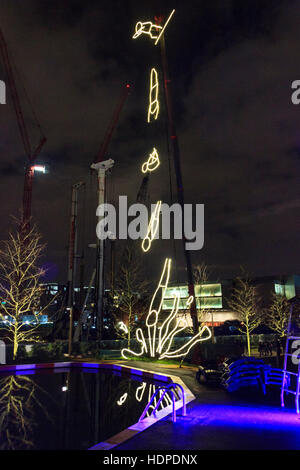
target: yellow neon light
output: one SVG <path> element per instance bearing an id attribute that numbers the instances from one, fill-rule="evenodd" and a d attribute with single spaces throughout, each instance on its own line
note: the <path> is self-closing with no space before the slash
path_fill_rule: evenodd
<path id="1" fill-rule="evenodd" d="M 138 388 L 137 386 L 136 393 L 136 400 L 140 402 L 142 400 L 147 383 L 145 382 L 143 382 Z"/>
<path id="2" fill-rule="evenodd" d="M 171 264 L 171 259 L 166 258 L 164 266 L 159 283 L 150 303 L 149 311 L 148 315 L 146 319 L 146 325 L 148 328 L 148 334 L 150 345 L 150 356 L 155 357 L 156 326 L 158 321 L 159 314 L 161 310 L 166 290 L 168 286 L 170 274 Z M 159 305 L 157 310 L 152 307 L 157 297 L 158 293 L 161 288 L 161 297 Z"/>
<path id="3" fill-rule="evenodd" d="M 143 34 L 147 35 L 152 39 L 157 40 L 163 27 L 156 24 L 150 21 L 143 22 L 139 21 L 138 21 L 135 26 L 135 32 L 133 36 L 131 37 L 134 39 L 138 38 L 139 36 Z"/>
<path id="4" fill-rule="evenodd" d="M 163 322 L 159 325 L 160 315 L 168 286 L 169 282 L 171 265 L 171 259 L 167 258 L 165 261 L 162 273 L 157 287 L 151 300 L 147 317 L 145 322 L 148 329 L 148 336 L 147 340 L 149 344 L 149 353 L 150 357 L 154 357 L 158 354 L 158 359 L 169 358 L 175 358 L 187 355 L 193 346 L 199 342 L 207 340 L 211 338 L 211 331 L 207 326 L 203 326 L 196 335 L 180 348 L 176 350 L 170 350 L 175 336 L 187 327 L 187 323 L 185 319 L 180 318 L 176 318 L 178 312 L 180 299 L 179 295 L 175 293 L 172 311 Z M 128 349 L 124 349 L 121 351 L 123 358 L 128 359 L 127 354 L 131 356 L 140 356 L 147 352 L 147 345 L 141 328 L 136 329 L 136 339 L 141 345 L 141 351 L 137 353 Z M 192 295 L 187 300 L 187 305 L 191 304 L 193 300 Z M 175 326 L 170 326 L 175 320 Z M 154 303 L 157 306 L 154 308 Z"/>
<path id="5" fill-rule="evenodd" d="M 120 330 L 124 331 L 125 335 L 126 334 L 128 333 L 128 329 L 124 322 L 120 321 L 117 325 L 119 329 Z"/>
<path id="6" fill-rule="evenodd" d="M 143 251 L 146 252 L 150 249 L 152 242 L 154 239 L 157 233 L 159 226 L 159 219 L 162 201 L 158 201 L 152 214 L 151 215 L 150 220 L 147 231 L 146 237 L 143 239 L 142 246 Z"/>
<path id="7" fill-rule="evenodd" d="M 150 78 L 149 99 L 149 104 L 148 109 L 147 122 L 149 123 L 151 119 L 152 114 L 153 115 L 155 120 L 157 119 L 159 112 L 159 108 L 158 93 L 159 91 L 158 76 L 157 72 L 155 68 L 152 68 L 150 74 Z"/>
<path id="8" fill-rule="evenodd" d="M 163 347 L 167 339 L 170 325 L 172 321 L 176 316 L 178 311 L 179 306 L 180 296 L 177 294 L 175 294 L 172 310 L 170 314 L 165 320 L 161 326 L 160 328 L 159 335 L 159 343 L 158 352 L 161 353 Z"/>
<path id="9" fill-rule="evenodd" d="M 141 169 L 143 173 L 151 172 L 158 168 L 158 167 L 160 164 L 160 162 L 157 150 L 154 147 L 152 153 L 150 153 L 148 160 L 143 164 Z"/>
<path id="10" fill-rule="evenodd" d="M 129 355 L 140 356 L 148 352 L 147 346 L 146 343 L 143 332 L 140 327 L 136 331 L 136 337 L 137 341 L 141 344 L 141 351 L 140 353 L 136 353 L 128 349 L 125 349 L 121 350 L 121 354 L 124 359 L 128 359 L 127 355 L 126 357 L 126 352 L 130 353 L 129 354 Z"/>
<path id="11" fill-rule="evenodd" d="M 150 21 L 143 22 L 139 21 L 136 24 L 135 28 L 135 32 L 132 38 L 135 39 L 144 34 L 149 36 L 151 39 L 155 40 L 155 46 L 158 43 L 168 24 L 172 17 L 175 12 L 175 9 L 173 9 L 170 14 L 163 27 L 154 23 Z"/>
<path id="12" fill-rule="evenodd" d="M 128 396 L 128 393 L 124 393 L 117 402 L 118 405 L 121 406 L 123 405 L 126 400 Z"/>
<path id="13" fill-rule="evenodd" d="M 172 17 L 175 12 L 175 9 L 173 9 L 168 18 L 165 24 L 159 34 L 155 42 L 155 44 L 156 46 L 159 41 L 166 28 L 167 24 L 168 24 Z"/>
<path id="14" fill-rule="evenodd" d="M 211 335 L 211 331 L 205 324 L 200 330 L 198 334 L 196 335 L 182 347 L 175 351 L 170 352 L 167 352 L 161 355 L 159 359 L 168 358 L 176 358 L 181 357 L 187 355 L 193 346 L 199 342 L 204 341 L 205 341 L 211 338 L 212 334 Z M 205 331 L 209 332 L 207 337 L 206 335 L 203 339 L 202 336 Z"/>

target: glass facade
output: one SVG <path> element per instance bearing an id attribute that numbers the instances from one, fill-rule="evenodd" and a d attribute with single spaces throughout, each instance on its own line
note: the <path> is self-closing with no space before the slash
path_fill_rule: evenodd
<path id="1" fill-rule="evenodd" d="M 288 279 L 284 284 L 277 282 L 274 283 L 274 287 L 275 293 L 279 295 L 286 296 L 287 299 L 291 299 L 291 298 L 295 297 L 296 293 L 295 284 L 293 280 L 294 279 Z"/>
<path id="2" fill-rule="evenodd" d="M 222 309 L 222 288 L 221 283 L 211 283 L 209 284 L 195 285 L 195 291 L 196 305 L 198 309 Z M 180 299 L 179 308 L 181 310 L 186 310 L 186 302 L 189 296 L 187 286 L 175 286 L 173 287 L 168 287 L 166 291 L 165 299 L 163 303 L 163 310 L 168 310 L 172 309 L 175 294 L 179 295 Z"/>
<path id="3" fill-rule="evenodd" d="M 285 293 L 284 285 L 283 285 L 279 283 L 275 283 L 274 286 L 275 293 L 278 295 L 284 295 Z"/>

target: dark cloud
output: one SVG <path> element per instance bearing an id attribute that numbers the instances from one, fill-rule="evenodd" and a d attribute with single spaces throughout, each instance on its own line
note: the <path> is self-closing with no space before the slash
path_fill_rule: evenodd
<path id="1" fill-rule="evenodd" d="M 167 48 L 181 152 L 186 201 L 205 204 L 205 244 L 202 250 L 192 255 L 195 264 L 203 260 L 212 267 L 217 278 L 236 274 L 241 264 L 256 274 L 297 273 L 299 262 L 298 238 L 299 216 L 299 197 L 300 108 L 291 104 L 291 82 L 299 77 L 299 4 L 295 1 L 189 1 L 161 2 L 111 1 L 2 0 L 0 6 L 0 24 L 19 70 L 18 85 L 24 84 L 47 137 L 40 159 L 49 164 L 49 174 L 37 176 L 34 183 L 33 213 L 48 244 L 46 263 L 59 267 L 58 278 L 65 281 L 71 184 L 82 179 L 86 181 L 85 198 L 82 192 L 79 216 L 85 221 L 81 236 L 86 244 L 94 241 L 95 179 L 90 173 L 89 166 L 98 150 L 124 83 L 131 82 L 132 88 L 109 150 L 109 156 L 117 161 L 109 181 L 109 195 L 115 200 L 119 194 L 127 194 L 134 201 L 142 180 L 139 168 L 155 141 L 164 157 L 159 175 L 151 177 L 149 189 L 151 200 L 170 200 L 168 153 L 164 102 L 159 125 L 148 128 L 145 123 L 146 87 L 150 66 L 160 63 L 159 48 L 154 48 L 147 40 L 131 41 L 135 20 L 167 12 L 174 6 L 177 10 L 167 35 Z M 0 177 L 1 221 L 8 221 L 10 213 L 17 214 L 22 201 L 24 155 L 14 114 L 10 103 L 0 107 L 1 160 Z M 166 253 L 175 254 L 171 243 L 156 243 L 148 269 L 157 272 Z M 38 143 L 38 136 L 30 121 L 30 108 L 20 88 L 22 102 L 33 142 Z M 184 274 L 181 244 L 176 241 L 176 254 L 179 276 Z M 93 253 L 88 251 L 86 273 L 91 269 Z M 0 234 L 4 238 L 7 228 L 6 222 L 1 225 Z M 173 192 L 175 196 L 175 178 L 172 172 Z"/>

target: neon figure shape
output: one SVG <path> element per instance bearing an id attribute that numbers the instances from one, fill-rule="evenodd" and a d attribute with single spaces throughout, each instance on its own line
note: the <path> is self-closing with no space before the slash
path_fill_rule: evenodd
<path id="1" fill-rule="evenodd" d="M 124 331 L 125 335 L 126 334 L 128 333 L 128 329 L 124 322 L 120 321 L 119 321 L 117 325 L 120 328 L 118 329 Z"/>
<path id="2" fill-rule="evenodd" d="M 155 45 L 157 45 L 174 13 L 175 13 L 175 9 L 173 9 L 170 14 L 165 23 L 163 27 L 154 23 L 150 21 L 143 22 L 139 21 L 136 24 L 135 28 L 135 32 L 132 38 L 135 39 L 144 34 L 145 35 L 149 36 L 150 38 L 151 39 L 155 41 Z"/>
<path id="3" fill-rule="evenodd" d="M 173 307 L 171 311 L 163 321 L 159 321 L 161 312 L 169 282 L 171 265 L 171 259 L 166 258 L 161 276 L 151 301 L 145 323 L 148 330 L 148 335 L 147 340 L 149 347 L 149 351 L 150 357 L 158 356 L 158 359 L 169 358 L 175 358 L 187 355 L 191 348 L 199 342 L 205 341 L 211 338 L 211 331 L 206 325 L 201 328 L 197 334 L 193 336 L 190 340 L 181 347 L 176 350 L 170 350 L 174 339 L 175 335 L 184 330 L 187 326 L 186 320 L 181 318 L 176 318 L 178 311 L 180 298 L 178 294 L 174 294 Z M 142 356 L 145 352 L 148 353 L 148 347 L 142 329 L 138 328 L 136 331 L 136 339 L 141 345 L 141 349 L 139 353 L 133 351 L 129 349 L 123 349 L 121 352 L 123 358 L 127 359 L 131 356 Z M 187 306 L 192 302 L 192 297 L 188 297 Z M 158 305 L 154 309 L 154 303 Z"/>
<path id="4" fill-rule="evenodd" d="M 139 21 L 138 21 L 135 26 L 135 32 L 132 38 L 135 39 L 144 34 L 149 36 L 151 40 L 152 39 L 157 40 L 163 27 L 156 24 L 150 21 L 143 22 Z"/>
<path id="5" fill-rule="evenodd" d="M 124 393 L 117 402 L 118 405 L 121 406 L 124 404 L 127 399 L 128 395 L 128 393 Z"/>
<path id="6" fill-rule="evenodd" d="M 151 119 L 152 114 L 153 115 L 155 120 L 157 119 L 159 112 L 159 108 L 158 93 L 159 91 L 158 76 L 157 72 L 155 68 L 152 68 L 150 74 L 150 78 L 149 99 L 149 104 L 148 109 L 147 122 L 149 123 Z"/>
<path id="7" fill-rule="evenodd" d="M 143 163 L 141 170 L 143 174 L 144 173 L 151 172 L 157 169 L 160 164 L 160 160 L 156 148 L 154 147 L 152 152 L 151 152 L 147 161 Z"/>
<path id="8" fill-rule="evenodd" d="M 146 237 L 143 239 L 142 246 L 143 251 L 146 252 L 151 248 L 152 241 L 153 241 L 155 237 L 159 227 L 159 219 L 162 201 L 158 201 L 152 214 L 151 215 L 150 220 L 147 231 Z"/>

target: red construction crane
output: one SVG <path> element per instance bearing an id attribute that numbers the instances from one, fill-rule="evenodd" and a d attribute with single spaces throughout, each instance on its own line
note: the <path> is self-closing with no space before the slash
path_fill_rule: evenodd
<path id="1" fill-rule="evenodd" d="M 30 225 L 33 179 L 34 171 L 43 168 L 35 165 L 36 159 L 46 141 L 46 139 L 42 132 L 41 127 L 35 115 L 34 118 L 41 135 L 39 145 L 34 149 L 32 149 L 23 113 L 15 80 L 12 66 L 8 51 L 7 45 L 3 34 L 0 28 L 0 50 L 4 66 L 7 76 L 7 80 L 11 94 L 14 109 L 17 119 L 18 126 L 24 149 L 28 159 L 25 169 L 24 187 L 23 196 L 22 229 L 28 230 Z"/>
<path id="2" fill-rule="evenodd" d="M 101 147 L 95 159 L 95 163 L 105 160 L 106 154 L 107 149 L 111 139 L 113 133 L 119 119 L 120 114 L 124 105 L 130 90 L 130 85 L 126 84 L 123 90 L 122 89 L 121 95 L 116 108 L 114 112 L 111 120 L 107 128 Z"/>

